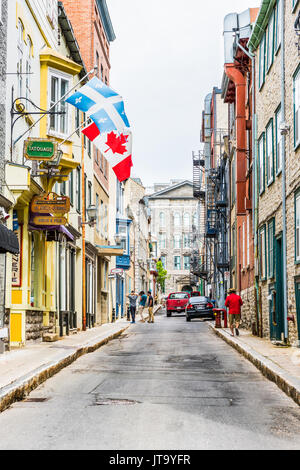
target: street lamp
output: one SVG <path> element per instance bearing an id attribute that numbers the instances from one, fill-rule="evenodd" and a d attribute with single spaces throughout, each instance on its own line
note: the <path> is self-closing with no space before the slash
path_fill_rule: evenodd
<path id="1" fill-rule="evenodd" d="M 88 221 L 84 222 L 82 222 L 82 220 L 81 216 L 79 216 L 78 221 L 79 228 L 80 227 L 84 225 L 88 225 L 91 227 L 95 225 L 97 216 L 97 207 L 93 205 L 92 205 L 87 208 L 87 215 Z"/>

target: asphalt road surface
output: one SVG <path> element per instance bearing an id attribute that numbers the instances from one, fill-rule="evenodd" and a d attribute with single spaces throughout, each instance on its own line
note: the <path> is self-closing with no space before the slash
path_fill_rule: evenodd
<path id="1" fill-rule="evenodd" d="M 91 354 L 84 356 L 52 378 L 30 394 L 27 401 L 16 403 L 0 415 L 0 449 L 110 449 L 114 450 L 137 449 L 163 449 L 170 450 L 203 449 L 300 449 L 300 408 L 273 384 L 263 377 L 257 369 L 228 345 L 212 333 L 206 323 L 196 319 L 188 324 L 183 316 L 168 318 L 163 314 L 156 317 L 156 324 L 139 323 L 130 327 L 124 335 Z"/>

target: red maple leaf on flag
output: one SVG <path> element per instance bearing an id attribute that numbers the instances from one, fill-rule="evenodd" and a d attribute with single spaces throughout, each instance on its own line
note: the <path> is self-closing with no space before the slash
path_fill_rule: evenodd
<path id="1" fill-rule="evenodd" d="M 113 153 L 117 153 L 123 155 L 127 150 L 125 145 L 127 142 L 127 138 L 128 137 L 123 134 L 119 136 L 117 136 L 113 131 L 108 134 L 107 139 L 106 145 L 110 148 Z M 108 148 L 105 152 L 105 153 L 110 150 Z"/>

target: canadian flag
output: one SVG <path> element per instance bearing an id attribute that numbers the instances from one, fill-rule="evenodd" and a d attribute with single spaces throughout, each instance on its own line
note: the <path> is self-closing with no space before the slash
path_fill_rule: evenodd
<path id="1" fill-rule="evenodd" d="M 120 134 L 116 131 L 112 131 L 108 133 L 101 134 L 96 124 L 93 122 L 81 131 L 96 146 L 109 162 L 115 172 L 117 179 L 121 182 L 129 178 L 131 174 L 131 168 L 133 167 L 132 158 L 132 134 L 130 130 L 126 130 Z"/>

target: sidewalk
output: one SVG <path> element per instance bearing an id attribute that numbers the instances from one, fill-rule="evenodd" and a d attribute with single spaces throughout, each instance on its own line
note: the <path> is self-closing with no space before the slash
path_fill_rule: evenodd
<path id="1" fill-rule="evenodd" d="M 224 340 L 251 362 L 270 380 L 276 383 L 277 386 L 289 396 L 300 406 L 300 349 L 293 347 L 279 347 L 272 344 L 269 339 L 264 339 L 254 336 L 248 331 L 240 329 L 240 335 L 232 337 L 229 329 L 216 329 L 213 322 L 210 326 L 215 334 Z"/>
<path id="2" fill-rule="evenodd" d="M 54 343 L 48 343 L 42 342 L 29 345 L 22 349 L 13 350 L 0 356 L 0 413 L 14 402 L 22 399 L 36 387 L 84 354 L 94 351 L 111 340 L 119 336 L 129 327 L 129 322 L 123 319 L 111 324 L 107 324 L 90 330 L 66 337 Z"/>
<path id="3" fill-rule="evenodd" d="M 13 350 L 0 355 L 0 413 L 8 407 L 16 401 L 22 400 L 35 388 L 62 369 L 78 359 L 82 355 L 93 352 L 105 344 L 121 335 L 130 325 L 125 316 L 124 318 L 111 323 L 66 337 L 56 342 L 52 343 L 43 342 L 28 344 L 25 348 Z M 154 308 L 154 314 L 162 307 L 160 305 Z M 137 321 L 140 318 L 138 314 Z M 145 317 L 148 316 L 146 312 Z"/>

